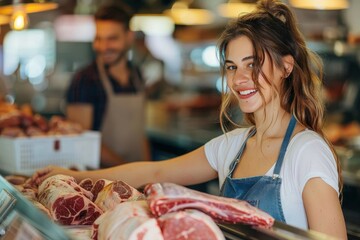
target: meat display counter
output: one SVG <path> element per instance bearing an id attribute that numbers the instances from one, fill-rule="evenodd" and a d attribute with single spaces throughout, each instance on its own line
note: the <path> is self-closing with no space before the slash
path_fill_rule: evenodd
<path id="1" fill-rule="evenodd" d="M 323 234 L 317 232 L 311 231 L 307 231 L 279 222 L 275 221 L 275 223 L 271 229 L 267 229 L 258 227 L 253 227 L 248 225 L 238 224 L 218 224 L 224 235 L 227 240 L 277 240 L 298 239 L 305 240 L 309 239 L 314 240 L 327 240 L 336 239 Z"/>
<path id="2" fill-rule="evenodd" d="M 38 209 L 4 178 L 0 174 L 0 240 L 11 239 L 66 240 L 79 240 L 75 238 L 68 232 L 68 228 L 55 223 Z M 250 240 L 263 239 L 269 240 L 304 239 L 332 239 L 322 234 L 310 231 L 305 231 L 280 222 L 275 222 L 275 225 L 270 229 L 268 229 L 241 224 L 218 224 L 226 239 L 229 240 L 246 239 Z M 89 234 L 88 238 L 80 238 L 83 239 L 91 239 Z"/>
<path id="3" fill-rule="evenodd" d="M 40 211 L 5 179 L 0 175 L 0 240 L 15 239 L 23 240 L 27 239 L 46 240 L 50 239 L 59 240 L 69 240 L 71 239 L 62 227 L 56 224 Z"/>

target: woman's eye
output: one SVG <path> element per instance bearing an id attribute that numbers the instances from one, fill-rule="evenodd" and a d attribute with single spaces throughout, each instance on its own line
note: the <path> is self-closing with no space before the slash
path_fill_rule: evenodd
<path id="1" fill-rule="evenodd" d="M 248 66 L 249 68 L 253 68 L 254 66 L 254 64 L 253 63 L 249 63 Z"/>
<path id="2" fill-rule="evenodd" d="M 230 65 L 225 68 L 230 71 L 232 70 L 235 70 L 237 68 L 235 67 L 236 66 Z"/>

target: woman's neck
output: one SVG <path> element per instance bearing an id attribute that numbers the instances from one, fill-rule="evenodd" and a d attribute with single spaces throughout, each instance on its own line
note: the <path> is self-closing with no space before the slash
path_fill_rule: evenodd
<path id="1" fill-rule="evenodd" d="M 274 109 L 273 107 L 272 111 L 267 111 L 266 114 L 263 112 L 259 112 L 254 115 L 255 119 L 255 123 L 257 131 L 257 137 L 260 137 L 259 140 L 262 138 L 280 138 L 284 136 L 288 125 L 290 121 L 291 117 L 291 114 L 287 112 L 283 109 Z"/>

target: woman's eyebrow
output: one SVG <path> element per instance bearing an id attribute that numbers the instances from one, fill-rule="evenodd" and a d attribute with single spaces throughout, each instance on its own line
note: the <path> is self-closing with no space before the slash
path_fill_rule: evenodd
<path id="1" fill-rule="evenodd" d="M 254 59 L 254 56 L 248 56 L 241 59 L 242 63 L 243 62 L 250 59 Z M 226 63 L 235 63 L 231 60 L 226 59 L 225 62 Z"/>
<path id="2" fill-rule="evenodd" d="M 249 56 L 245 57 L 241 60 L 244 61 L 251 59 L 254 59 L 254 56 Z"/>

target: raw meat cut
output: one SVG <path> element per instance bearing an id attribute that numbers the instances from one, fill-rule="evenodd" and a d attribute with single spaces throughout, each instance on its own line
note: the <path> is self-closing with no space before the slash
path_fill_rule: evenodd
<path id="1" fill-rule="evenodd" d="M 10 183 L 13 185 L 20 185 L 24 184 L 27 179 L 28 178 L 24 176 L 14 175 L 7 175 L 9 176 L 5 176 L 5 179 Z"/>
<path id="2" fill-rule="evenodd" d="M 84 180 L 80 181 L 79 186 L 86 190 L 91 192 L 91 190 L 93 187 L 93 181 L 89 178 L 85 178 L 87 179 L 82 179 Z"/>
<path id="3" fill-rule="evenodd" d="M 68 190 L 70 189 L 76 192 L 78 192 L 82 194 L 88 198 L 88 199 L 92 199 L 93 198 L 93 194 L 89 191 L 86 190 L 79 186 L 74 178 L 70 176 L 58 174 L 50 177 L 46 179 L 39 185 L 38 190 L 39 194 L 41 193 L 39 192 L 44 192 L 44 189 L 48 188 L 50 186 L 56 186 L 59 188 L 65 188 L 63 189 Z"/>
<path id="4" fill-rule="evenodd" d="M 188 210 L 180 211 L 176 212 L 168 213 L 158 218 L 158 222 L 162 230 L 162 233 L 165 240 L 187 240 L 185 239 L 194 240 L 225 240 L 224 236 L 220 229 L 215 223 L 212 218 L 204 213 L 197 210 L 192 210 Z"/>
<path id="5" fill-rule="evenodd" d="M 170 212 L 174 212 L 185 209 L 197 209 L 209 215 L 215 220 L 220 222 L 237 223 L 239 222 L 252 225 L 267 227 L 271 227 L 275 220 L 268 214 L 244 201 L 207 194 L 172 183 L 157 183 L 153 184 L 146 185 L 145 192 L 152 213 L 157 217 Z"/>
<path id="6" fill-rule="evenodd" d="M 102 210 L 98 207 L 90 200 L 93 196 L 91 192 L 87 191 L 79 186 L 72 177 L 63 175 L 56 175 L 45 179 L 38 189 L 38 201 L 48 208 L 53 219 L 63 225 L 90 225 L 102 214 Z"/>
<path id="7" fill-rule="evenodd" d="M 114 181 L 112 181 L 105 179 L 100 179 L 98 180 L 94 183 L 92 188 L 91 191 L 93 195 L 93 201 L 95 201 L 97 197 L 99 192 L 107 185 L 113 182 Z"/>
<path id="8" fill-rule="evenodd" d="M 117 240 L 162 240 L 164 239 L 160 228 L 156 219 L 142 216 L 134 216 L 136 217 L 129 218 L 121 225 L 116 229 L 112 236 L 112 239 Z"/>
<path id="9" fill-rule="evenodd" d="M 140 200 L 144 198 L 144 195 L 131 186 L 121 181 L 116 181 L 107 185 L 99 192 L 97 197 L 95 201 L 95 204 L 101 208 L 104 212 L 108 210 L 112 209 L 118 204 L 125 201 Z"/>
<path id="10" fill-rule="evenodd" d="M 114 208 L 106 212 L 102 215 L 94 222 L 93 227 L 92 239 L 96 239 L 101 240 L 105 239 L 109 240 L 113 239 L 115 240 L 124 239 L 128 240 L 133 239 L 147 239 L 151 240 L 154 239 L 159 240 L 163 239 L 161 233 L 161 231 L 156 221 L 152 216 L 147 204 L 143 199 L 139 201 L 134 201 L 124 202 L 119 204 Z M 139 238 L 132 238 L 136 236 Z"/>

